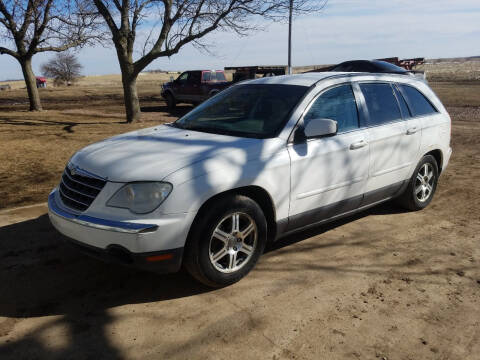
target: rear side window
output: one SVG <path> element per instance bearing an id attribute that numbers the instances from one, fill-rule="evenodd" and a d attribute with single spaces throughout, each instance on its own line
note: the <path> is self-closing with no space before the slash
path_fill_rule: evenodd
<path id="1" fill-rule="evenodd" d="M 304 118 L 304 122 L 305 126 L 311 119 L 318 119 L 322 118 L 331 119 L 337 121 L 338 132 L 343 132 L 359 128 L 358 112 L 355 99 L 351 85 L 342 85 L 328 90 L 319 96 L 315 101 Z"/>
<path id="2" fill-rule="evenodd" d="M 437 113 L 437 111 L 432 105 L 425 97 L 425 96 L 412 86 L 406 85 L 399 85 L 399 89 L 400 88 L 407 101 L 413 116 L 423 116 L 431 114 Z"/>
<path id="3" fill-rule="evenodd" d="M 369 115 L 369 126 L 379 125 L 400 119 L 402 119 L 399 106 L 394 93 L 392 86 L 386 83 L 362 83 L 360 87 L 364 96 Z"/>
<path id="4" fill-rule="evenodd" d="M 203 81 L 207 81 L 205 82 L 211 81 L 211 72 L 203 72 Z"/>

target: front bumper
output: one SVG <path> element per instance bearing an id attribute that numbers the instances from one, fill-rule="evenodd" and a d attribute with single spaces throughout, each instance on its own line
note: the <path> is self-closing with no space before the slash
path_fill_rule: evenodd
<path id="1" fill-rule="evenodd" d="M 48 201 L 49 217 L 54 227 L 61 233 L 67 237 L 70 242 L 85 253 L 105 261 L 132 266 L 155 272 L 177 272 L 181 266 L 183 251 L 183 247 L 164 249 L 157 244 L 161 243 L 159 226 L 155 224 L 108 220 L 80 214 L 75 214 L 65 210 L 58 205 L 57 192 L 55 189 L 49 196 Z M 167 227 L 165 233 L 171 235 L 171 231 Z"/>

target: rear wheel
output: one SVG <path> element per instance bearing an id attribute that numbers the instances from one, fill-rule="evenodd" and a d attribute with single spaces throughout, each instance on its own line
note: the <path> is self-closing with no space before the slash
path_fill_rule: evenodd
<path id="1" fill-rule="evenodd" d="M 430 155 L 425 155 L 417 166 L 414 172 L 407 188 L 403 194 L 398 198 L 398 202 L 407 209 L 414 211 L 424 209 L 432 200 L 437 186 L 438 178 L 438 166 L 434 157 Z"/>
<path id="2" fill-rule="evenodd" d="M 170 109 L 174 109 L 176 105 L 176 102 L 173 96 L 170 92 L 167 92 L 165 95 L 165 99 L 167 104 L 167 108 Z"/>
<path id="3" fill-rule="evenodd" d="M 185 265 L 190 274 L 202 283 L 212 287 L 221 287 L 237 282 L 253 268 L 265 248 L 266 240 L 266 222 L 264 214 L 258 204 L 248 197 L 237 195 L 220 199 L 207 214 L 202 214 L 200 220 L 194 227 L 187 245 L 185 257 Z"/>

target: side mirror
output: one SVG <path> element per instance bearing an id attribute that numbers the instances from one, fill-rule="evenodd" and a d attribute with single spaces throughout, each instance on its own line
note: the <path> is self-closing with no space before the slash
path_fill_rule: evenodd
<path id="1" fill-rule="evenodd" d="M 304 131 L 306 138 L 311 138 L 323 136 L 333 135 L 337 133 L 337 123 L 335 120 L 327 119 L 311 119 L 307 124 L 304 129 Z"/>

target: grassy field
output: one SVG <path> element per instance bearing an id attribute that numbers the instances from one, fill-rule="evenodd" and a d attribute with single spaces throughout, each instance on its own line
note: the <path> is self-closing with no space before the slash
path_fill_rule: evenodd
<path id="1" fill-rule="evenodd" d="M 168 74 L 144 74 L 139 77 L 138 86 L 142 109 L 142 121 L 135 124 L 125 124 L 121 83 L 120 76 L 115 75 L 84 77 L 75 87 L 40 89 L 44 112 L 29 112 L 26 91 L 16 86 L 10 91 L 0 92 L 0 179 L 2 186 L 0 190 L 0 208 L 6 208 L 46 201 L 48 194 L 58 181 L 65 165 L 71 155 L 86 145 L 117 134 L 174 120 L 189 110 L 191 106 L 181 106 L 172 113 L 168 112 L 160 95 L 160 84 L 170 78 Z M 480 81 L 444 81 L 430 83 L 453 115 L 454 120 L 468 118 L 479 120 L 480 96 Z"/>

